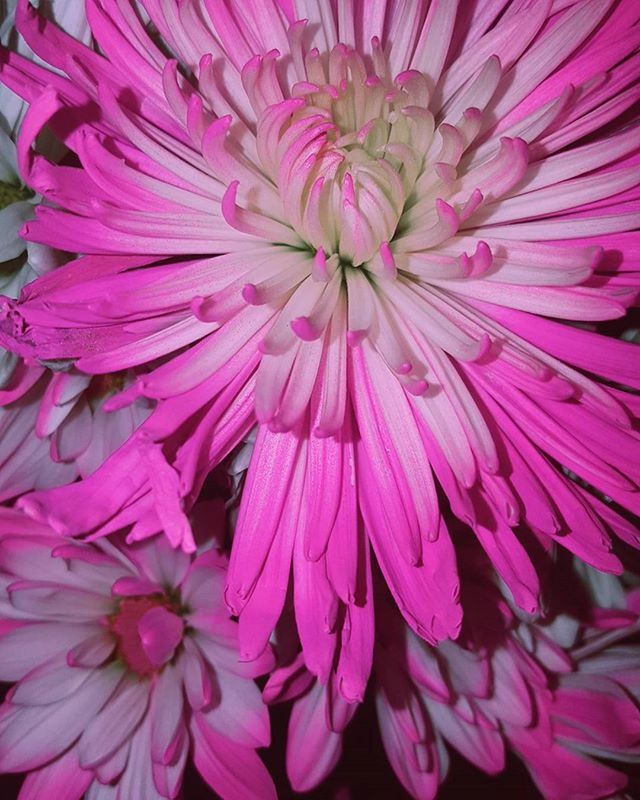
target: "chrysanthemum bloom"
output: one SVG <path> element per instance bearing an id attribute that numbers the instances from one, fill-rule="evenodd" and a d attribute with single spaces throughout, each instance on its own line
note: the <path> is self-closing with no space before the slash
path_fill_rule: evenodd
<path id="1" fill-rule="evenodd" d="M 208 469 L 259 423 L 232 552 L 226 600 L 239 617 L 244 652 L 260 653 L 283 606 L 292 567 L 297 620 L 322 620 L 327 631 L 348 630 L 359 613 L 372 631 L 369 561 L 370 544 L 406 621 L 431 642 L 458 635 L 461 617 L 454 550 L 441 516 L 438 486 L 456 515 L 469 522 L 521 606 L 534 612 L 540 583 L 519 532 L 525 524 L 544 548 L 556 540 L 599 570 L 617 571 L 608 530 L 619 518 L 594 492 L 638 511 L 638 436 L 631 425 L 639 400 L 610 385 L 640 386 L 639 362 L 633 345 L 600 336 L 583 325 L 622 316 L 638 294 L 638 136 L 624 115 L 638 96 L 639 5 L 635 0 L 434 2 L 238 0 L 143 1 L 154 26 L 151 35 L 126 0 L 88 0 L 87 12 L 100 55 L 40 21 L 26 1 L 20 3 L 19 28 L 34 51 L 67 76 L 58 76 L 5 51 L 1 78 L 31 103 L 18 149 L 24 179 L 58 207 L 43 207 L 24 231 L 26 239 L 89 255 L 4 303 L 4 339 L 18 352 L 33 359 L 74 359 L 78 370 L 99 375 L 150 362 L 153 368 L 120 401 L 141 395 L 161 401 L 155 421 L 84 483 L 26 497 L 23 507 L 67 535 L 110 530 L 114 517 L 136 521 L 138 537 L 163 530 L 156 507 L 177 520 Z M 46 123 L 78 157 L 58 168 L 33 149 L 34 138 Z M 365 666 L 370 633 L 351 648 Z M 559 466 L 576 474 L 594 493 L 573 482 Z"/>
<path id="2" fill-rule="evenodd" d="M 442 642 L 436 649 L 421 641 L 383 601 L 379 610 L 374 667 L 375 700 L 380 731 L 390 765 L 408 792 L 418 800 L 434 799 L 449 770 L 448 745 L 491 776 L 504 770 L 507 750 L 516 753 L 524 763 L 545 800 L 599 800 L 625 788 L 627 781 L 625 774 L 597 760 L 636 761 L 640 752 L 640 647 L 632 639 L 640 629 L 638 592 L 630 593 L 626 610 L 591 608 L 589 625 L 564 614 L 542 625 L 520 622 L 493 587 L 469 582 L 462 635 L 458 642 Z M 340 697 L 331 678 L 324 686 L 313 678 L 300 658 L 273 673 L 263 693 L 269 703 L 295 699 L 289 724 L 287 748 L 287 773 L 295 790 L 303 791 L 313 788 L 329 774 L 340 756 L 343 732 L 355 710 Z"/>
<path id="3" fill-rule="evenodd" d="M 254 749 L 269 744 L 269 718 L 254 678 L 272 668 L 270 651 L 252 663 L 239 662 L 237 624 L 231 620 L 222 598 L 228 560 L 215 549 L 207 549 L 194 558 L 158 539 L 129 548 L 102 541 L 95 545 L 67 541 L 16 511 L 0 510 L 0 632 L 0 680 L 16 683 L 0 711 L 0 772 L 29 772 L 19 795 L 20 800 L 54 798 L 102 800 L 158 800 L 178 797 L 185 765 L 191 753 L 197 770 L 218 795 L 229 800 L 275 798 L 274 784 Z"/>

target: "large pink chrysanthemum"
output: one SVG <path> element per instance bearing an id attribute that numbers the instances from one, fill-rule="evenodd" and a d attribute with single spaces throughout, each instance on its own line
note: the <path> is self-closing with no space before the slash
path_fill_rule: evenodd
<path id="1" fill-rule="evenodd" d="M 227 559 L 213 548 L 192 558 L 161 539 L 127 548 L 104 541 L 95 545 L 68 542 L 15 511 L 1 509 L 0 522 L 0 681 L 16 682 L 0 710 L 0 772 L 29 772 L 19 795 L 20 800 L 42 800 L 49 797 L 71 800 L 162 800 L 179 796 L 186 761 L 192 757 L 199 772 L 220 797 L 230 800 L 276 797 L 273 782 L 254 749 L 269 744 L 269 718 L 253 678 L 272 668 L 270 651 L 252 663 L 239 662 L 237 624 L 231 620 L 222 600 Z"/>
<path id="2" fill-rule="evenodd" d="M 469 523 L 521 606 L 532 612 L 538 605 L 538 577 L 526 552 L 525 525 L 536 549 L 559 542 L 600 570 L 617 571 L 621 564 L 610 551 L 609 525 L 632 543 L 635 537 L 601 496 L 638 511 L 638 436 L 631 423 L 640 403 L 618 386 L 640 387 L 636 347 L 597 335 L 589 324 L 622 316 L 638 294 L 638 136 L 624 115 L 638 96 L 639 7 L 636 0 L 491 0 L 487 2 L 200 0 L 142 2 L 154 24 L 151 34 L 127 0 L 87 0 L 88 17 L 102 54 L 92 52 L 43 21 L 22 1 L 18 27 L 35 52 L 65 75 L 54 74 L 5 51 L 1 79 L 31 102 L 18 149 L 23 176 L 51 202 L 24 231 L 28 239 L 88 255 L 26 287 L 19 302 L 4 302 L 4 340 L 28 359 L 74 359 L 79 370 L 98 375 L 146 363 L 151 369 L 119 402 L 141 395 L 160 401 L 147 425 L 85 482 L 24 498 L 24 508 L 66 534 L 107 531 L 134 522 L 133 539 L 164 531 L 190 548 L 184 517 L 211 465 L 231 451 L 257 420 L 260 426 L 245 486 L 230 566 L 227 602 L 239 616 L 245 654 L 260 653 L 283 607 L 292 562 L 297 618 L 323 621 L 327 631 L 368 630 L 351 648 L 365 665 L 372 629 L 369 544 L 408 623 L 430 642 L 458 635 L 461 617 L 454 550 L 441 515 L 440 488 L 455 514 Z M 55 130 L 77 157 L 56 167 L 32 147 L 44 124 Z"/>

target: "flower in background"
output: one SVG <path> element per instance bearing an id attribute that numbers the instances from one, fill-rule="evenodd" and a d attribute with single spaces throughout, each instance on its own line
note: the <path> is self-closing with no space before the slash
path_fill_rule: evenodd
<path id="1" fill-rule="evenodd" d="M 72 482 L 79 472 L 64 458 L 49 458 L 49 443 L 33 436 L 36 417 L 47 415 L 48 407 L 40 408 L 44 380 L 40 380 L 39 389 L 32 389 L 45 370 L 28 364 L 9 351 L 0 348 L 0 495 L 3 500 L 36 488 L 46 488 Z M 46 246 L 25 242 L 19 235 L 23 222 L 33 217 L 35 206 L 43 199 L 24 184 L 17 165 L 15 140 L 28 105 L 6 86 L 0 85 L 0 292 L 10 297 L 17 297 L 24 285 L 64 262 L 69 257 Z M 74 37 L 86 42 L 91 38 L 82 0 L 55 0 L 43 5 L 46 12 Z M 3 21 L 0 27 L 0 43 L 13 46 L 26 57 L 36 58 L 30 48 L 20 39 L 14 26 L 16 0 L 10 0 L 3 7 Z M 39 146 L 52 159 L 60 158 L 60 143 L 45 133 L 39 139 Z M 100 464 L 101 451 L 95 454 Z"/>
<path id="2" fill-rule="evenodd" d="M 599 760 L 635 762 L 640 754 L 640 648 L 633 638 L 640 630 L 640 599 L 637 592 L 628 592 L 626 609 L 587 608 L 588 623 L 565 613 L 540 622 L 520 621 L 492 584 L 472 579 L 464 582 L 463 601 L 465 620 L 459 642 L 444 642 L 434 649 L 414 634 L 385 599 L 378 603 L 374 669 L 374 688 L 378 725 L 389 763 L 406 790 L 418 800 L 435 798 L 449 771 L 449 746 L 489 776 L 504 771 L 508 750 L 520 756 L 545 800 L 598 800 L 625 789 L 627 776 Z M 294 700 L 287 739 L 287 773 L 295 791 L 308 791 L 327 777 L 340 758 L 343 733 L 358 706 L 347 704 L 335 687 L 335 672 L 323 684 L 306 669 L 301 655 L 273 673 L 263 692 L 267 703 Z"/>
<path id="3" fill-rule="evenodd" d="M 25 185 L 17 165 L 15 140 L 28 105 L 17 95 L 5 86 L 0 85 L 0 290 L 4 295 L 16 298 L 25 284 L 47 271 L 64 262 L 65 256 L 45 246 L 25 242 L 20 236 L 20 230 L 25 222 L 33 217 L 35 205 L 43 199 Z M 91 36 L 84 11 L 84 0 L 54 0 L 42 5 L 50 16 L 68 33 L 81 41 L 88 42 Z M 0 44 L 16 47 L 19 52 L 28 57 L 34 58 L 34 54 L 18 36 L 14 26 L 16 0 L 9 0 L 2 9 L 4 18 L 0 27 Z M 0 349 L 0 388 L 8 382 L 17 363 L 15 355 Z M 40 145 L 51 159 L 59 155 L 60 146 L 52 137 L 40 136 Z"/>
<path id="4" fill-rule="evenodd" d="M 212 546 L 193 557 L 172 548 L 163 538 L 129 547 L 103 540 L 94 545 L 67 541 L 13 510 L 0 509 L 0 680 L 15 683 L 0 710 L 0 772 L 28 771 L 19 800 L 64 797 L 70 800 L 112 800 L 116 798 L 174 798 L 179 795 L 185 764 L 191 755 L 199 774 L 224 799 L 276 797 L 273 784 L 255 749 L 269 744 L 269 716 L 253 678 L 270 670 L 273 660 L 269 649 L 251 664 L 239 660 L 237 623 L 231 620 L 222 600 L 228 559 Z"/>
<path id="5" fill-rule="evenodd" d="M 92 377 L 69 368 L 65 371 L 53 372 L 42 367 L 28 366 L 23 361 L 15 370 L 7 387 L 0 392 L 0 502 L 30 491 L 63 485 L 93 473 L 108 457 L 132 436 L 150 414 L 152 405 L 142 397 L 126 407 L 108 411 L 110 398 L 133 380 L 134 375 L 125 373 Z"/>
<path id="6" fill-rule="evenodd" d="M 238 518 L 225 598 L 239 618 L 242 653 L 248 657 L 261 653 L 283 608 L 292 571 L 298 625 L 320 620 L 327 631 L 373 628 L 370 545 L 407 624 L 430 643 L 458 636 L 462 620 L 455 552 L 442 516 L 439 490 L 457 517 L 469 523 L 518 603 L 530 614 L 539 608 L 539 577 L 528 554 L 560 544 L 601 571 L 621 571 L 609 533 L 638 542 L 602 495 L 638 512 L 638 397 L 611 386 L 640 387 L 637 353 L 633 344 L 598 335 L 580 326 L 623 316 L 638 294 L 638 135 L 625 116 L 638 96 L 639 7 L 636 0 L 375 3 L 286 0 L 145 2 L 152 26 L 146 26 L 131 3 L 89 0 L 86 11 L 100 53 L 88 49 L 38 17 L 28 2 L 19 2 L 18 28 L 32 49 L 60 75 L 5 50 L 0 78 L 28 102 L 17 159 L 27 183 L 57 207 L 43 206 L 23 230 L 27 240 L 88 255 L 27 287 L 18 302 L 4 300 L 3 340 L 24 357 L 73 360 L 79 372 L 102 374 L 150 365 L 119 403 L 141 396 L 160 401 L 151 423 L 84 482 L 24 497 L 22 507 L 66 535 L 107 533 L 124 508 L 138 538 L 169 530 L 194 500 L 207 472 L 259 425 Z M 32 148 L 43 126 L 49 126 L 77 158 L 59 167 Z M 362 673 L 370 662 L 372 634 L 352 649 L 352 668 Z"/>

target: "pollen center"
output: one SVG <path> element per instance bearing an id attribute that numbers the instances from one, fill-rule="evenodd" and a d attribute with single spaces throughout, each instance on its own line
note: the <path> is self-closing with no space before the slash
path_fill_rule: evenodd
<path id="1" fill-rule="evenodd" d="M 0 182 L 0 211 L 12 204 L 15 203 L 28 200 L 33 197 L 33 192 L 26 187 L 8 183 Z"/>
<path id="2" fill-rule="evenodd" d="M 109 629 L 117 641 L 116 654 L 131 671 L 142 677 L 146 677 L 163 666 L 173 655 L 182 638 L 184 624 L 177 612 L 178 608 L 162 593 L 137 597 L 127 597 L 120 600 L 117 611 L 109 618 Z"/>

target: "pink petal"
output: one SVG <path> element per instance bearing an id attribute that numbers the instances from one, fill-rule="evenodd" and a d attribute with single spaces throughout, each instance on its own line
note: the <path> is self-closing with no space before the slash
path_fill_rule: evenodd
<path id="1" fill-rule="evenodd" d="M 184 628 L 184 622 L 180 617 L 161 606 L 156 606 L 145 613 L 138 623 L 138 631 L 143 648 L 149 660 L 154 666 L 159 667 L 163 665 L 172 658 L 176 648 L 182 639 Z"/>
<path id="2" fill-rule="evenodd" d="M 222 796 L 247 800 L 258 797 L 265 800 L 275 800 L 277 796 L 273 782 L 264 765 L 253 750 L 233 742 L 209 727 L 200 714 L 195 714 L 191 725 L 194 747 L 194 761 L 197 769 L 212 789 Z"/>

